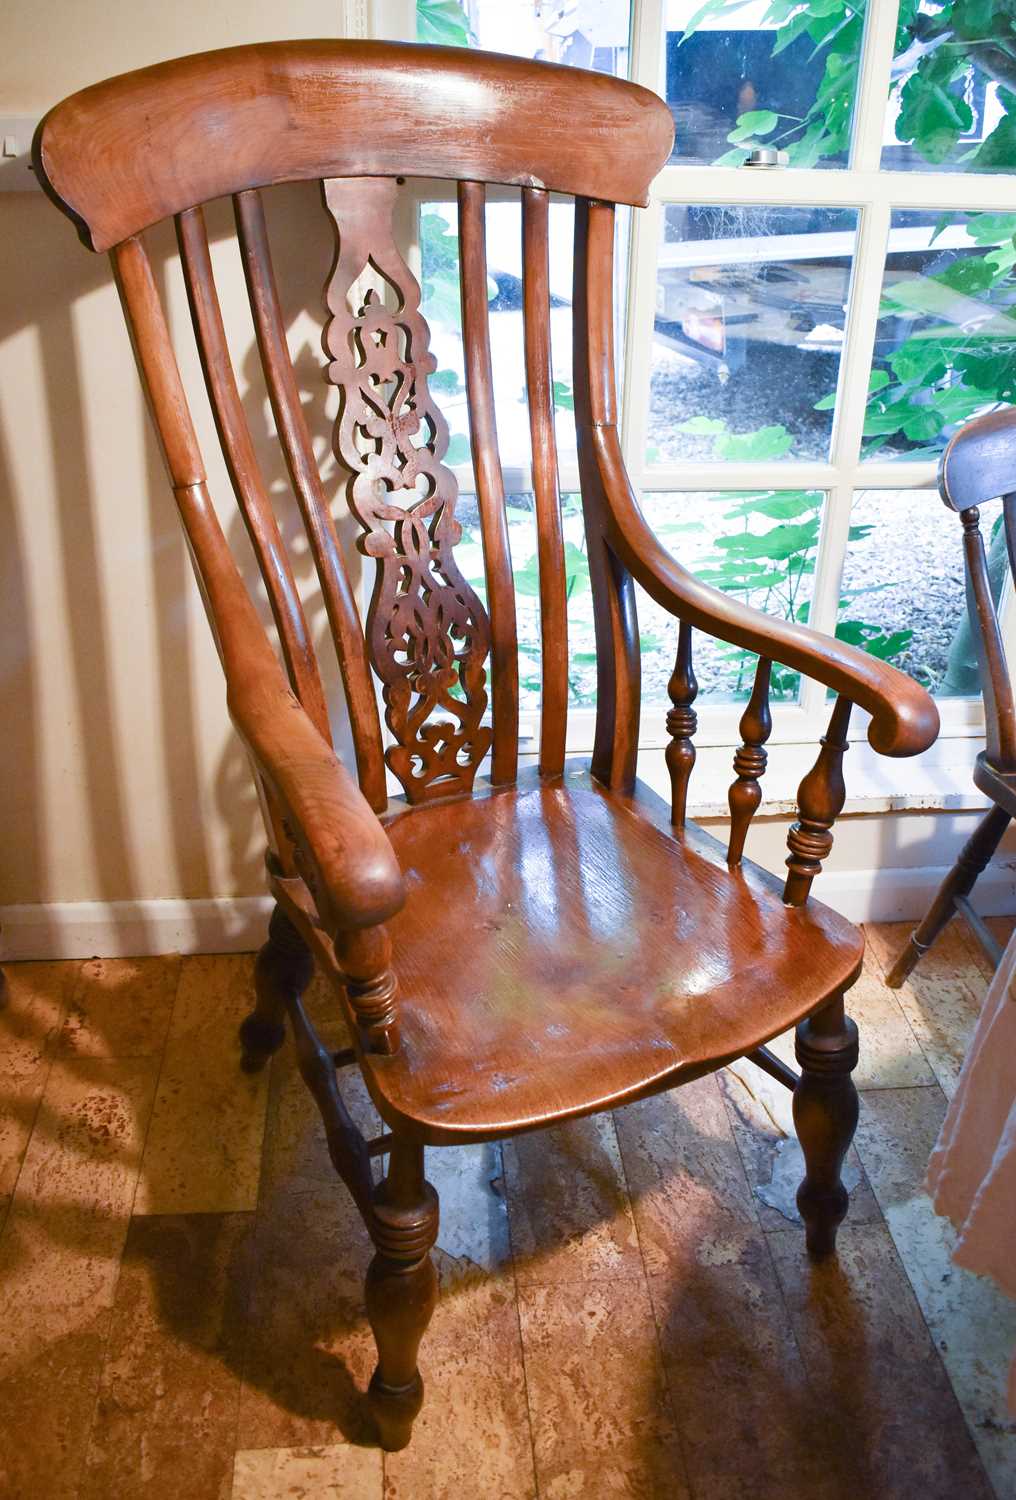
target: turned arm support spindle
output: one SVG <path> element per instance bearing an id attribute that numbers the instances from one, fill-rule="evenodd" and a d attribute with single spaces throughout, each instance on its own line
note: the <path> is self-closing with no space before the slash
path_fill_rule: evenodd
<path id="1" fill-rule="evenodd" d="M 697 754 L 692 740 L 697 727 L 697 715 L 692 705 L 697 695 L 698 687 L 692 664 L 692 626 L 682 619 L 679 624 L 678 645 L 675 666 L 668 684 L 668 693 L 672 706 L 667 715 L 666 728 L 671 740 L 666 750 L 665 758 L 671 781 L 672 795 L 671 823 L 678 832 L 685 827 L 688 785 Z"/>
<path id="2" fill-rule="evenodd" d="M 822 738 L 820 751 L 815 764 L 801 782 L 798 793 L 798 817 L 788 833 L 789 856 L 786 862 L 789 870 L 783 898 L 786 905 L 802 905 L 807 899 L 813 879 L 821 871 L 822 861 L 828 856 L 833 844 L 832 826 L 843 807 L 846 793 L 842 772 L 842 758 L 848 747 L 847 734 L 852 703 L 840 695 L 835 703 L 826 735 Z"/>
<path id="3" fill-rule="evenodd" d="M 345 980 L 347 997 L 354 1015 L 364 1050 L 373 1054 L 392 1055 L 399 1049 L 399 1030 L 397 1012 L 397 981 L 391 966 L 391 941 L 383 925 L 359 930 L 340 932 L 335 939 L 336 958 Z"/>
<path id="4" fill-rule="evenodd" d="M 757 666 L 752 691 L 739 725 L 742 742 L 734 757 L 734 768 L 737 778 L 729 790 L 728 799 L 731 821 L 728 849 L 728 865 L 733 868 L 740 864 L 748 827 L 761 802 L 760 780 L 767 766 L 767 753 L 764 747 L 772 731 L 772 718 L 769 703 L 770 676 L 772 664 L 768 658 L 760 657 Z"/>

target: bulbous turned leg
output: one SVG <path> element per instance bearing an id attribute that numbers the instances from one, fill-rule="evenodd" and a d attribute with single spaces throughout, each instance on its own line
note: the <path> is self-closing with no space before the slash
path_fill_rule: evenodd
<path id="1" fill-rule="evenodd" d="M 276 905 L 270 920 L 268 939 L 257 955 L 255 966 L 255 1008 L 242 1022 L 239 1034 L 242 1048 L 241 1067 L 246 1073 L 258 1072 L 285 1040 L 285 1019 L 287 997 L 301 995 L 311 980 L 314 970 L 313 958 L 296 929 L 282 908 Z"/>
<path id="2" fill-rule="evenodd" d="M 375 1190 L 372 1219 L 369 1228 L 377 1250 L 366 1279 L 366 1308 L 380 1357 L 368 1390 L 368 1402 L 384 1449 L 395 1452 L 410 1442 L 412 1426 L 423 1402 L 423 1385 L 417 1366 L 417 1351 L 436 1304 L 437 1278 L 429 1252 L 437 1237 L 439 1208 L 436 1192 L 424 1178 L 423 1147 L 394 1140 L 388 1176 Z"/>
<path id="3" fill-rule="evenodd" d="M 1010 815 L 997 807 L 992 807 L 980 822 L 961 850 L 956 862 L 940 886 L 930 907 L 918 927 L 913 931 L 887 977 L 887 987 L 900 988 L 917 963 L 954 915 L 956 897 L 969 895 L 981 874 L 993 856 L 1010 822 Z"/>
<path id="4" fill-rule="evenodd" d="M 797 1026 L 795 1051 L 802 1071 L 793 1096 L 793 1116 L 805 1159 L 806 1174 L 797 1194 L 797 1205 L 805 1222 L 807 1251 L 817 1258 L 834 1252 L 837 1228 L 846 1216 L 849 1198 L 840 1176 L 844 1159 L 853 1137 L 858 1118 L 858 1096 L 850 1075 L 858 1060 L 858 1027 L 844 1014 L 842 995 Z"/>

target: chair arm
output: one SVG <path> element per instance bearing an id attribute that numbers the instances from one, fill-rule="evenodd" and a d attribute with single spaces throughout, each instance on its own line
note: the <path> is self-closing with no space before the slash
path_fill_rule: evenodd
<path id="1" fill-rule="evenodd" d="M 921 753 L 936 740 L 940 717 L 931 696 L 905 673 L 841 641 L 801 625 L 766 615 L 701 582 L 673 558 L 657 539 L 639 509 L 627 477 L 614 429 L 600 426 L 595 434 L 598 464 L 607 503 L 604 511 L 606 540 L 637 581 L 664 609 L 713 635 L 804 673 L 861 706 L 872 716 L 867 736 L 874 749 L 888 756 L 907 756 Z"/>
<path id="2" fill-rule="evenodd" d="M 344 931 L 376 926 L 397 913 L 405 899 L 402 875 L 388 836 L 364 796 L 287 685 L 271 648 L 253 673 L 227 673 L 227 700 L 231 719 L 271 791 L 277 796 L 298 848 L 311 863 L 319 909 L 328 925 Z"/>

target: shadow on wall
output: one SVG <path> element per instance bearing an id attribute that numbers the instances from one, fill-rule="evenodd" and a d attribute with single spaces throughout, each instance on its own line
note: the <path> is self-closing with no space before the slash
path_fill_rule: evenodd
<path id="1" fill-rule="evenodd" d="M 184 899 L 261 893 L 264 835 L 246 753 L 231 733 L 209 776 L 207 706 L 226 701 L 210 632 L 194 626 L 190 563 L 151 423 L 137 433 L 135 392 L 125 390 L 127 334 L 117 318 L 105 364 L 83 341 L 79 307 L 97 296 L 114 311 L 110 262 L 81 248 L 69 224 L 35 194 L 14 199 L 16 232 L 3 237 L 0 260 L 9 294 L 0 311 L 0 355 L 18 379 L 18 392 L 0 385 L 0 522 L 3 528 L 2 639 L 0 653 L 6 732 L 0 812 L 8 849 L 0 876 L 0 902 L 10 904 L 166 897 Z M 338 394 L 324 380 L 322 288 L 332 260 L 332 234 L 315 183 L 271 189 L 265 198 L 280 294 L 305 413 L 330 499 L 339 485 L 329 437 Z M 230 206 L 220 202 L 206 215 L 220 293 L 251 432 L 319 649 L 330 635 L 315 572 L 273 427 L 239 265 L 220 242 L 235 237 Z M 147 237 L 156 277 L 170 317 L 216 505 L 240 568 L 269 629 L 272 617 L 221 459 L 196 357 L 172 232 L 164 225 Z M 119 669 L 132 628 L 131 594 L 154 604 L 148 683 L 132 684 Z M 149 800 L 130 793 L 139 780 L 129 725 L 146 702 L 162 764 Z M 341 682 L 331 645 L 320 654 L 340 755 L 347 750 Z M 132 505 L 146 508 L 142 548 L 116 542 Z M 338 523 L 353 578 L 359 575 L 350 516 Z M 134 567 L 149 575 L 129 588 Z"/>

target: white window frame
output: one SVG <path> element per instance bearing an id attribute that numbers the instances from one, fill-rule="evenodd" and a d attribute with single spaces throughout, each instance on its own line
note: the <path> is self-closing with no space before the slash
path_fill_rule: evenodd
<path id="1" fill-rule="evenodd" d="M 815 628 L 834 633 L 854 493 L 866 489 L 936 489 L 935 461 L 861 461 L 861 450 L 869 381 L 892 211 L 897 208 L 1013 211 L 1016 174 L 887 171 L 880 168 L 895 42 L 899 0 L 868 0 L 848 163 L 845 168 L 763 169 L 675 164 L 664 167 L 652 186 L 649 207 L 631 214 L 620 401 L 622 451 L 636 493 L 808 489 L 824 494 L 810 617 Z M 664 209 L 670 204 L 847 208 L 857 211 L 858 220 L 828 461 L 786 459 L 769 463 L 693 462 L 649 466 L 645 461 L 657 279 L 657 259 Z M 665 0 L 633 0 L 629 78 L 665 97 Z M 774 704 L 772 742 L 814 744 L 826 728 L 830 710 L 825 686 L 804 677 L 798 702 Z M 743 704 L 699 699 L 698 746 L 736 746 Z M 348 34 L 415 38 L 415 0 L 374 0 L 367 23 Z M 984 737 L 981 699 L 939 698 L 943 739 Z M 650 751 L 666 745 L 665 705 L 644 702 L 639 747 Z M 568 747 L 573 753 L 591 750 L 595 709 L 569 709 Z M 1016 660 L 1016 597 L 1007 581 L 1000 609 L 1002 632 L 1010 660 Z M 508 492 L 532 489 L 529 469 L 505 466 Z M 451 199 L 447 183 L 421 184 L 421 201 Z M 579 490 L 577 465 L 564 463 L 560 475 L 562 493 Z M 522 714 L 521 739 L 536 742 L 539 714 Z M 462 493 L 474 492 L 473 470 L 466 465 L 455 470 Z M 850 739 L 864 739 L 866 715 L 855 715 Z M 348 16 L 365 15 L 365 0 L 345 0 Z"/>

